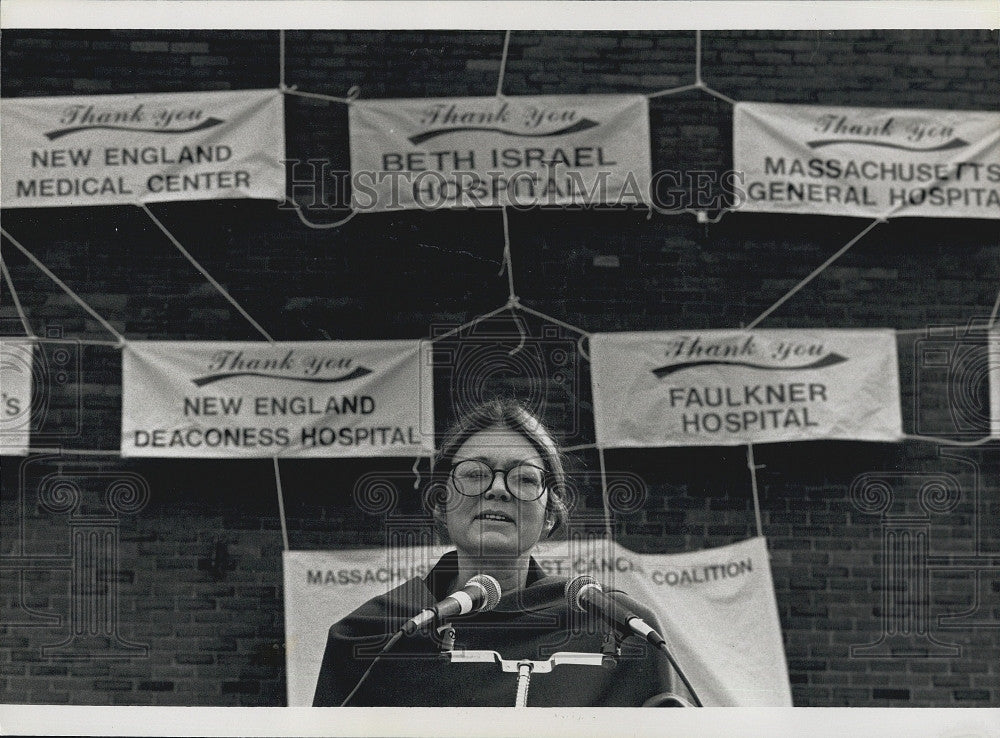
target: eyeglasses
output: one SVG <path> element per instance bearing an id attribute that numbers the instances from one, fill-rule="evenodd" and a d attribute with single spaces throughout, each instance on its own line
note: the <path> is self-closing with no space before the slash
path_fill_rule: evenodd
<path id="1" fill-rule="evenodd" d="M 498 473 L 502 475 L 507 489 L 515 498 L 524 501 L 533 501 L 539 499 L 545 490 L 546 472 L 538 467 L 524 462 L 506 470 L 494 469 L 483 462 L 476 460 L 462 460 L 451 468 L 451 479 L 458 492 L 466 496 L 474 497 L 484 494 L 492 485 Z"/>

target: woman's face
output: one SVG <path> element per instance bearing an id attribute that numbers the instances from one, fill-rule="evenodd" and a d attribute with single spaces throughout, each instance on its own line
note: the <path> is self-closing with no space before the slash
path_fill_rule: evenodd
<path id="1" fill-rule="evenodd" d="M 506 487 L 503 474 L 495 474 L 485 492 L 478 496 L 467 496 L 459 493 L 451 479 L 449 483 L 449 496 L 445 516 L 446 525 L 451 539 L 459 550 L 469 556 L 502 556 L 517 557 L 533 548 L 540 538 L 544 527 L 548 492 L 544 490 L 538 499 L 530 501 L 515 498 Z M 545 464 L 531 443 L 521 434 L 515 431 L 497 429 L 481 431 L 471 436 L 458 450 L 451 464 L 467 460 L 482 461 L 488 468 L 503 472 L 522 464 L 529 464 L 545 470 Z"/>

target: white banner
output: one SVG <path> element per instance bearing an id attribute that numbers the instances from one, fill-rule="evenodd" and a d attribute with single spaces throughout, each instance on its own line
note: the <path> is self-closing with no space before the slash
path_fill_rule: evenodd
<path id="1" fill-rule="evenodd" d="M 734 111 L 734 169 L 742 174 L 746 200 L 739 209 L 744 212 L 802 213 L 866 217 L 905 216 L 979 218 L 1000 218 L 1000 112 L 838 107 L 765 103 L 736 103 Z"/>
<path id="2" fill-rule="evenodd" d="M 283 95 L 277 90 L 230 91 L 3 99 L 0 104 L 3 122 L 0 143 L 3 152 L 2 201 L 3 207 L 39 207 L 134 204 L 140 202 L 240 198 L 285 199 Z"/>
<path id="3" fill-rule="evenodd" d="M 903 437 L 895 335 L 892 330 L 784 330 L 780 329 L 613 333 L 591 335 L 590 349 L 597 444 L 610 447 L 639 447 L 740 444 L 825 439 L 892 441 Z"/>
<path id="4" fill-rule="evenodd" d="M 755 538 L 728 546 L 678 554 L 638 554 L 617 546 L 601 546 L 603 554 L 572 553 L 566 542 L 542 546 L 534 558 L 547 574 L 570 578 L 584 573 L 595 577 L 609 587 L 623 590 L 655 613 L 671 651 L 705 706 L 791 706 L 791 695 L 765 538 Z M 373 597 L 387 593 L 411 577 L 425 577 L 446 549 L 442 547 L 332 551 L 287 551 L 283 554 L 288 706 L 307 706 L 312 702 L 330 626 Z M 679 680 L 674 691 L 685 693 Z"/>
<path id="5" fill-rule="evenodd" d="M 605 204 L 634 204 L 648 201 L 651 173 L 648 98 L 636 95 L 589 95 L 371 100 L 354 100 L 349 109 L 350 144 L 354 209 L 374 211 L 466 207 Z"/>
<path id="6" fill-rule="evenodd" d="M 718 548 L 668 555 L 622 553 L 636 561 L 635 568 L 616 577 L 615 586 L 624 589 L 656 612 L 665 631 L 664 636 L 673 655 L 692 683 L 705 706 L 792 706 L 791 694 L 773 583 L 765 538 L 759 537 Z"/>
<path id="7" fill-rule="evenodd" d="M 129 342 L 123 349 L 123 398 L 122 455 L 180 457 L 321 457 L 430 455 L 433 451 L 433 409 L 429 371 L 420 371 L 420 341 L 256 342 Z"/>
<path id="8" fill-rule="evenodd" d="M 360 549 L 336 551 L 285 551 L 283 555 L 287 694 L 289 706 L 312 706 L 313 700 L 330 627 L 372 598 L 386 593 L 413 577 L 425 577 L 447 548 L 442 547 L 395 549 Z"/>
<path id="9" fill-rule="evenodd" d="M 29 449 L 34 365 L 34 340 L 5 337 L 0 340 L 0 455 L 26 455 Z"/>
<path id="10" fill-rule="evenodd" d="M 1000 322 L 990 329 L 988 339 L 988 354 L 990 406 L 990 436 L 1000 439 Z"/>

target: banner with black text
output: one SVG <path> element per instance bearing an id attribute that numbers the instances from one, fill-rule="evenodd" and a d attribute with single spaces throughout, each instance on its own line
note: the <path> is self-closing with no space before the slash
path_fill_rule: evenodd
<path id="1" fill-rule="evenodd" d="M 33 376 L 35 371 L 34 341 L 29 338 L 22 339 L 9 337 L 0 338 L 0 455 L 26 455 L 29 447 L 32 404 Z"/>
<path id="2" fill-rule="evenodd" d="M 546 574 L 570 578 L 585 574 L 597 578 L 605 588 L 623 590 L 655 613 L 669 648 L 706 706 L 791 706 L 791 694 L 765 538 L 754 538 L 724 547 L 674 554 L 639 554 L 605 541 L 587 543 L 586 551 L 569 541 L 540 545 L 532 555 Z M 288 706 L 311 705 L 330 626 L 372 598 L 382 595 L 413 577 L 425 577 L 447 548 L 439 546 L 331 551 L 286 551 L 283 555 Z M 442 662 L 441 669 L 461 669 L 462 665 Z M 674 691 L 684 696 L 684 686 L 676 679 Z M 460 623 L 457 645 L 461 643 Z"/>
<path id="3" fill-rule="evenodd" d="M 223 458 L 228 457 L 320 457 L 423 456 L 433 453 L 433 417 L 430 372 L 420 370 L 420 341 L 259 342 L 129 342 L 123 349 L 123 410 L 121 451 L 123 456 Z"/>
<path id="4" fill-rule="evenodd" d="M 614 204 L 632 204 L 648 202 L 651 176 L 650 141 L 647 97 L 635 95 L 590 95 L 367 100 L 353 101 L 349 108 L 352 196 L 354 209 L 372 211 L 466 207 Z"/>
<path id="5" fill-rule="evenodd" d="M 42 207 L 133 204 L 144 202 L 236 198 L 285 199 L 283 95 L 277 90 L 227 91 L 2 99 L 0 107 L 3 122 L 0 143 L 3 152 L 2 207 Z"/>
<path id="6" fill-rule="evenodd" d="M 596 438 L 599 445 L 611 447 L 703 446 L 828 439 L 894 441 L 903 437 L 895 334 L 892 330 L 772 329 L 768 330 L 722 330 L 593 334 L 590 343 Z"/>
<path id="7" fill-rule="evenodd" d="M 766 103 L 736 103 L 734 110 L 733 130 L 734 170 L 742 176 L 745 199 L 739 211 L 837 215 L 875 218 L 905 216 L 968 218 L 1000 218 L 1000 112 L 839 107 Z"/>

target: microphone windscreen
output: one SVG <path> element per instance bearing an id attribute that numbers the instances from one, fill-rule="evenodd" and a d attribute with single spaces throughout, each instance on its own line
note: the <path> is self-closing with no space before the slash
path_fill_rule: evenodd
<path id="1" fill-rule="evenodd" d="M 586 607 L 579 601 L 579 595 L 585 587 L 594 586 L 600 591 L 601 586 L 595 578 L 589 575 L 580 575 L 569 581 L 566 586 L 565 592 L 568 605 L 570 609 L 574 609 L 582 611 L 586 611 Z"/>
<path id="2" fill-rule="evenodd" d="M 472 584 L 477 584 L 482 587 L 485 593 L 485 600 L 479 610 L 481 612 L 489 611 L 495 608 L 499 602 L 501 597 L 501 588 L 499 583 L 494 577 L 484 574 L 479 574 L 469 579 L 467 585 Z"/>

